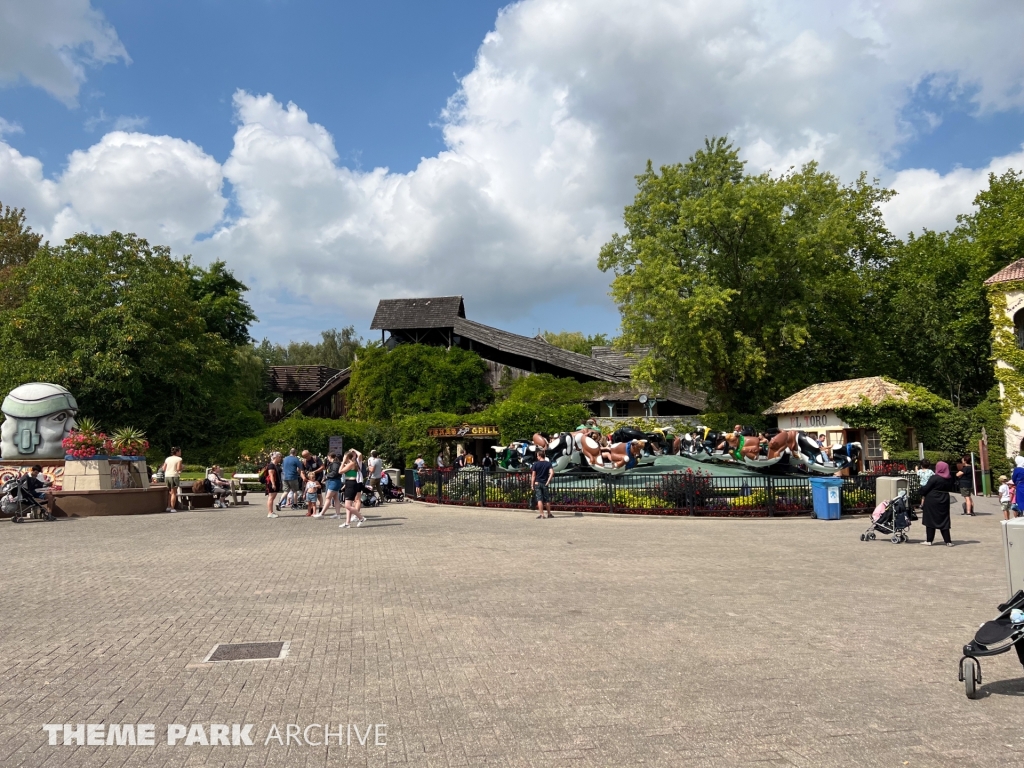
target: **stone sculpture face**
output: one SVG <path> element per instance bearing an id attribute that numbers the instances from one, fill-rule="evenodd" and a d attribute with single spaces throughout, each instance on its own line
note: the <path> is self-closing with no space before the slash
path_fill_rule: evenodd
<path id="1" fill-rule="evenodd" d="M 58 385 L 43 383 L 32 383 L 20 386 L 11 391 L 0 406 L 5 418 L 0 431 L 0 455 L 5 460 L 17 460 L 55 458 L 63 458 L 65 454 L 62 441 L 76 425 L 75 419 L 78 409 L 75 399 L 67 389 Z"/>

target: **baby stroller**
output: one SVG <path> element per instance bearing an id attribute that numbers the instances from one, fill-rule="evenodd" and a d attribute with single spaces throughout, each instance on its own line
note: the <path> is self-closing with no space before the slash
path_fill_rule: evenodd
<path id="1" fill-rule="evenodd" d="M 401 502 L 405 501 L 405 495 L 403 490 L 397 487 L 392 483 L 381 484 L 380 489 L 381 496 L 384 502 Z"/>
<path id="2" fill-rule="evenodd" d="M 978 657 L 998 655 L 1008 651 L 1011 647 L 1015 648 L 1020 662 L 1024 666 L 1024 604 L 1024 590 L 1018 590 L 1008 602 L 997 606 L 1000 613 L 996 619 L 981 625 L 972 641 L 963 647 L 963 656 L 959 663 L 959 680 L 964 683 L 967 697 L 972 700 L 978 697 L 978 688 L 982 681 L 981 666 Z"/>
<path id="3" fill-rule="evenodd" d="M 27 493 L 19 478 L 14 478 L 4 483 L 0 490 L 0 509 L 5 514 L 11 515 L 12 522 L 19 523 L 29 520 L 38 520 L 55 521 L 54 517 L 44 503 L 34 498 Z"/>
<path id="4" fill-rule="evenodd" d="M 910 510 L 906 489 L 900 489 L 896 498 L 879 503 L 872 513 L 872 523 L 868 530 L 859 537 L 861 541 L 875 540 L 877 531 L 889 536 L 893 544 L 904 543 L 908 540 L 908 531 L 912 520 L 916 520 L 917 516 Z"/>
<path id="5" fill-rule="evenodd" d="M 376 493 L 371 488 L 365 488 L 360 497 L 362 507 L 366 508 L 379 506 L 381 502 Z"/>

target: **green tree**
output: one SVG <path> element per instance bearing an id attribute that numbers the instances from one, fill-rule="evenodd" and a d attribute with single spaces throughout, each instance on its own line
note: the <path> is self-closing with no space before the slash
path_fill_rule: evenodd
<path id="1" fill-rule="evenodd" d="M 609 385 L 603 382 L 580 383 L 573 379 L 557 377 L 550 374 L 535 374 L 516 379 L 508 386 L 505 399 L 512 402 L 525 403 L 547 406 L 557 406 L 583 403 L 589 401 L 598 389 L 607 389 Z"/>
<path id="2" fill-rule="evenodd" d="M 605 334 L 597 334 L 586 336 L 582 332 L 564 331 L 558 332 L 544 331 L 540 334 L 544 340 L 550 344 L 589 357 L 593 346 L 607 346 L 610 342 Z"/>
<path id="3" fill-rule="evenodd" d="M 14 209 L 0 205 L 0 269 L 27 263 L 33 257 L 40 247 L 42 236 L 32 232 L 31 228 L 27 226 L 24 209 Z"/>
<path id="4" fill-rule="evenodd" d="M 352 377 L 347 391 L 351 411 L 356 418 L 383 421 L 410 414 L 438 411 L 453 413 L 465 413 L 493 400 L 493 391 L 486 381 L 487 365 L 477 354 L 455 347 L 450 349 L 414 344 L 403 344 L 390 351 L 380 346 L 372 346 L 365 349 L 353 367 Z"/>
<path id="5" fill-rule="evenodd" d="M 991 324 L 984 282 L 994 271 L 992 260 L 961 228 L 952 233 L 925 232 L 895 246 L 890 264 L 878 271 L 874 292 L 877 310 L 873 317 L 884 319 L 876 327 L 880 350 L 879 371 L 899 380 L 919 384 L 957 404 L 972 405 L 982 400 L 995 382 L 990 357 Z"/>
<path id="6" fill-rule="evenodd" d="M 249 327 L 257 318 L 251 307 L 243 297 L 248 288 L 229 271 L 223 261 L 216 260 L 207 268 L 191 265 L 191 297 L 198 303 L 208 331 L 216 334 L 234 346 L 240 346 L 250 343 Z"/>
<path id="7" fill-rule="evenodd" d="M 257 345 L 252 348 L 268 365 L 322 365 L 342 370 L 351 366 L 363 345 L 363 340 L 357 335 L 353 326 L 348 326 L 341 329 L 330 329 L 321 332 L 321 341 L 317 343 L 290 341 L 288 345 L 274 344 L 265 338 Z"/>
<path id="8" fill-rule="evenodd" d="M 959 216 L 960 230 L 979 246 L 988 259 L 994 271 L 1024 257 L 1024 172 L 1009 170 L 1001 175 L 989 174 L 989 187 L 978 194 L 974 201 L 977 211 Z"/>
<path id="9" fill-rule="evenodd" d="M 623 347 L 650 346 L 653 352 L 636 368 L 637 379 L 656 382 L 674 378 L 687 387 L 708 391 L 713 406 L 723 409 L 753 410 L 811 383 L 856 375 L 873 352 L 860 322 L 867 294 L 866 274 L 885 258 L 892 243 L 877 206 L 892 194 L 860 177 L 853 185 L 844 185 L 812 163 L 777 176 L 745 174 L 737 150 L 724 139 L 712 139 L 685 164 L 665 166 L 656 173 L 650 164 L 638 178 L 637 198 L 625 211 L 625 233 L 614 236 L 601 250 L 599 267 L 615 273 L 611 293 L 621 312 Z"/>
<path id="10" fill-rule="evenodd" d="M 172 442 L 191 447 L 214 446 L 261 425 L 260 416 L 251 409 L 233 341 L 207 329 L 208 307 L 200 276 L 187 260 L 175 260 L 166 247 L 153 247 L 136 235 L 115 233 L 105 236 L 77 235 L 58 248 L 42 248 L 33 259 L 0 277 L 0 292 L 11 298 L 0 312 L 0 340 L 6 353 L 0 359 L 0 388 L 4 391 L 29 381 L 49 381 L 67 386 L 76 396 L 83 413 L 99 420 L 105 428 L 133 425 L 146 431 L 155 447 L 165 450 Z"/>

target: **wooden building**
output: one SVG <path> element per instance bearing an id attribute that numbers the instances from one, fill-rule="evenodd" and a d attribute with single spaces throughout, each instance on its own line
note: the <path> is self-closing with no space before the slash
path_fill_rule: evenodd
<path id="1" fill-rule="evenodd" d="M 635 364 L 636 356 L 624 354 L 607 347 L 593 347 L 591 356 L 583 355 L 554 346 L 539 338 L 524 336 L 481 324 L 467 318 L 463 298 L 459 296 L 380 300 L 371 325 L 371 330 L 380 330 L 382 342 L 391 348 L 400 343 L 415 343 L 461 348 L 475 352 L 488 363 L 495 387 L 503 375 L 519 376 L 542 372 L 583 382 L 600 381 L 609 383 L 609 389 L 590 405 L 596 416 L 644 416 L 648 412 L 639 401 L 640 394 L 645 394 L 657 400 L 653 408 L 653 417 L 698 414 L 707 402 L 704 393 L 688 391 L 677 385 L 664 386 L 658 392 L 640 393 L 630 383 L 630 367 Z M 641 357 L 647 350 L 639 350 Z"/>

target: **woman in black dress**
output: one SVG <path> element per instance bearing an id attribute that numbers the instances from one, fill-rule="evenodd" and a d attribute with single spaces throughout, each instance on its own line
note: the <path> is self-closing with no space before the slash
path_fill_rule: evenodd
<path id="1" fill-rule="evenodd" d="M 921 543 L 930 546 L 933 542 L 936 529 L 940 530 L 944 543 L 948 546 L 953 546 L 950 535 L 950 491 L 954 490 L 954 485 L 948 464 L 940 461 L 935 466 L 934 474 L 921 489 L 922 497 L 923 520 L 926 530 L 926 541 Z"/>

